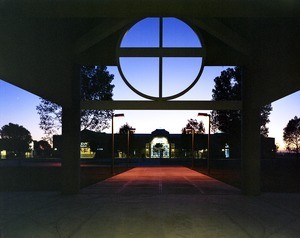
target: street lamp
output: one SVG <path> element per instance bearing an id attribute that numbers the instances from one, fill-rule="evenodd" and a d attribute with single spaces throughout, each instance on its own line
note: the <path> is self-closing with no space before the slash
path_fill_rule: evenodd
<path id="1" fill-rule="evenodd" d="M 192 151 L 192 170 L 194 167 L 194 136 L 195 132 L 194 128 L 188 128 L 187 127 L 186 132 L 189 131 L 193 132 L 192 133 L 192 143 L 191 141 L 192 145 L 191 143 Z"/>
<path id="2" fill-rule="evenodd" d="M 117 114 L 112 113 L 112 160 L 111 169 L 111 173 L 114 174 L 114 166 L 115 168 L 114 161 L 115 163 L 114 159 L 115 161 L 114 148 L 114 117 L 124 117 L 124 114 L 123 113 Z"/>
<path id="3" fill-rule="evenodd" d="M 198 113 L 198 116 L 204 116 L 208 117 L 209 122 L 208 137 L 207 154 L 208 152 L 207 159 L 207 164 L 208 174 L 210 174 L 210 120 L 211 122 L 210 118 L 210 114 L 206 113 Z"/>
<path id="4" fill-rule="evenodd" d="M 128 166 L 130 155 L 130 142 L 129 144 L 130 138 L 130 132 L 134 133 L 136 129 L 134 128 L 128 128 L 127 133 L 127 168 Z"/>

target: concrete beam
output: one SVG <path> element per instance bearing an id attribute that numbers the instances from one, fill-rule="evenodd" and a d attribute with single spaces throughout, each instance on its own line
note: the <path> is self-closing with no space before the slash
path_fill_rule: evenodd
<path id="1" fill-rule="evenodd" d="M 105 19 L 101 24 L 91 30 L 76 41 L 73 47 L 74 50 L 73 50 L 75 54 L 79 54 L 92 47 L 103 40 L 116 32 L 121 29 L 125 26 L 133 22 L 133 20 L 131 19 Z"/>
<path id="2" fill-rule="evenodd" d="M 100 110 L 110 110 L 108 109 L 117 110 L 242 110 L 242 101 L 81 101 L 81 109 Z"/>
<path id="3" fill-rule="evenodd" d="M 200 19 L 194 19 L 193 18 L 192 23 L 196 25 L 200 28 L 206 31 L 213 36 L 227 44 L 227 45 L 240 52 L 248 56 L 250 56 L 253 52 L 252 48 L 248 42 L 236 32 L 232 30 L 228 27 L 216 19 L 214 18 L 202 18 Z"/>
<path id="4" fill-rule="evenodd" d="M 34 0 L 12 1 L 2 1 L 3 14 L 34 17 L 59 17 L 63 18 L 78 17 L 134 17 L 157 16 L 178 16 L 182 17 L 186 16 L 219 17 L 299 17 L 300 7 L 299 1 L 273 0 L 264 0 L 266 1 L 256 0 L 249 1 L 241 0 L 159 0 L 123 0 L 105 1 L 83 0 L 72 1 L 50 0 Z"/>

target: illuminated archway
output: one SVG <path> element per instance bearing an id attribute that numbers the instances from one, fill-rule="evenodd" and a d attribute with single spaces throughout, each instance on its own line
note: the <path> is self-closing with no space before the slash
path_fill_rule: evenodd
<path id="1" fill-rule="evenodd" d="M 165 137 L 154 137 L 151 142 L 150 145 L 151 150 L 150 151 L 150 157 L 153 158 L 169 158 L 170 156 L 170 145 L 167 138 Z"/>

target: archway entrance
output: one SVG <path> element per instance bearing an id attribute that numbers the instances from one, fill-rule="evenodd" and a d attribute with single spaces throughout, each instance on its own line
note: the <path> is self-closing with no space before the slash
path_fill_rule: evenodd
<path id="1" fill-rule="evenodd" d="M 150 144 L 151 152 L 151 158 L 169 158 L 170 156 L 170 145 L 167 138 L 165 137 L 154 137 Z"/>

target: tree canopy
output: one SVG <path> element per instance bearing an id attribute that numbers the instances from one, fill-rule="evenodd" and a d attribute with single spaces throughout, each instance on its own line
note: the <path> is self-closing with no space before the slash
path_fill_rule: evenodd
<path id="1" fill-rule="evenodd" d="M 36 141 L 34 142 L 34 146 L 35 156 L 42 157 L 47 157 L 51 156 L 52 152 L 52 150 L 51 146 L 48 142 L 44 140 L 39 140 L 41 141 Z"/>
<path id="2" fill-rule="evenodd" d="M 294 151 L 296 154 L 297 158 L 299 158 L 300 146 L 300 117 L 299 119 L 296 115 L 293 119 L 289 120 L 289 121 L 287 125 L 283 130 L 283 138 L 286 144 L 286 146 L 287 150 L 292 151 Z"/>
<path id="3" fill-rule="evenodd" d="M 25 153 L 26 152 L 30 150 L 30 144 L 32 141 L 32 137 L 29 131 L 25 128 L 24 127 L 17 124 L 9 123 L 8 125 L 4 125 L 0 130 L 0 136 L 1 140 L 0 147 L 1 150 L 6 150 L 8 153 L 8 157 L 23 157 Z"/>
<path id="4" fill-rule="evenodd" d="M 182 128 L 182 134 L 191 134 L 193 129 L 194 131 L 194 133 L 197 134 L 203 134 L 205 133 L 205 129 L 204 125 L 202 121 L 199 122 L 195 119 L 189 119 L 188 122 L 184 128 Z"/>
<path id="5" fill-rule="evenodd" d="M 81 66 L 80 70 L 81 90 L 81 100 L 112 100 L 113 93 L 112 92 L 114 87 L 111 83 L 114 78 L 114 75 L 108 72 L 107 67 L 103 66 L 93 66 L 89 67 L 85 66 Z M 48 101 L 42 98 L 40 104 L 36 108 L 37 111 L 40 117 L 40 128 L 44 131 L 45 135 L 45 139 L 50 140 L 53 134 L 59 134 L 60 132 L 62 120 L 62 108 L 58 104 Z M 112 110 L 81 110 L 81 130 L 87 129 L 95 131 L 101 131 L 109 127 L 109 121 L 112 115 Z"/>
<path id="6" fill-rule="evenodd" d="M 242 96 L 241 94 L 242 74 L 240 66 L 233 68 L 228 68 L 220 73 L 222 74 L 214 79 L 215 85 L 214 89 L 212 91 L 212 98 L 214 101 L 231 100 L 241 100 Z M 241 130 L 241 114 L 239 110 L 213 110 L 211 114 L 212 116 L 212 128 L 214 132 L 218 130 L 225 133 L 233 135 L 239 135 Z M 261 114 L 260 112 L 261 120 L 261 135 L 267 137 L 269 132 L 267 125 L 269 122 L 269 116 L 272 109 L 271 103 L 261 108 Z"/>
<path id="7" fill-rule="evenodd" d="M 127 123 L 125 124 L 124 125 L 120 127 L 119 132 L 119 134 L 127 134 L 129 130 L 130 135 L 131 133 L 132 135 L 135 131 L 135 129 Z"/>

